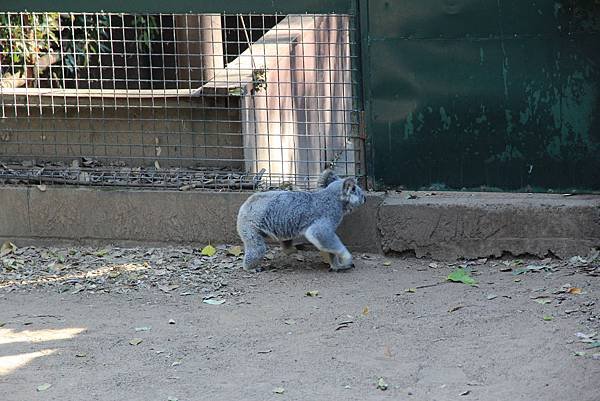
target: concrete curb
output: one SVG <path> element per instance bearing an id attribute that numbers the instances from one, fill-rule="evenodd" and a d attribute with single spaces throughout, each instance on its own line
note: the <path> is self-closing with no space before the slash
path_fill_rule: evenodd
<path id="1" fill-rule="evenodd" d="M 387 196 L 380 209 L 378 223 L 384 252 L 414 252 L 417 257 L 427 256 L 436 259 L 476 258 L 489 256 L 500 257 L 504 253 L 515 255 L 529 254 L 541 257 L 553 255 L 563 258 L 574 255 L 586 255 L 591 248 L 600 246 L 600 196 L 588 195 L 566 197 L 561 195 L 534 194 L 484 193 L 445 192 L 433 195 L 425 193 L 412 193 L 418 197 L 410 200 L 405 196 Z"/>
<path id="2" fill-rule="evenodd" d="M 565 197 L 558 195 L 467 193 L 441 193 L 434 195 L 412 191 L 416 198 L 409 198 L 404 194 L 369 194 L 367 204 L 344 220 L 339 230 L 341 237 L 352 251 L 367 252 L 415 253 L 417 257 L 426 256 L 442 259 L 500 256 L 504 253 L 544 256 L 552 254 L 562 257 L 587 253 L 591 247 L 600 247 L 600 196 L 581 196 Z M 239 243 L 235 224 L 238 209 L 250 193 L 224 192 L 195 192 L 96 189 L 90 188 L 49 187 L 44 192 L 35 187 L 0 186 L 0 240 L 10 239 L 19 245 L 34 244 L 118 244 L 122 246 L 145 244 L 149 245 L 225 243 Z"/>

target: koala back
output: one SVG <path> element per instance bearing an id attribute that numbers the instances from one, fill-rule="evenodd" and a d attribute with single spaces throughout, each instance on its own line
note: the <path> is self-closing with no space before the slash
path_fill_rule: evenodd
<path id="1" fill-rule="evenodd" d="M 266 236 L 270 236 L 280 240 L 293 239 L 301 236 L 308 227 L 318 221 L 328 224 L 335 230 L 342 220 L 344 212 L 344 206 L 341 200 L 341 180 L 339 184 L 333 183 L 326 188 L 311 192 L 275 191 L 253 194 L 242 206 L 238 214 L 238 232 L 249 228 L 257 229 Z"/>

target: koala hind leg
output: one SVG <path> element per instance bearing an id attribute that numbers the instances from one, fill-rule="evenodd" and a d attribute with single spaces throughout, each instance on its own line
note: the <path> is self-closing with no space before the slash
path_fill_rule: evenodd
<path id="1" fill-rule="evenodd" d="M 331 267 L 332 270 L 345 270 L 353 267 L 352 258 L 351 254 L 343 244 L 333 229 L 325 224 L 323 225 L 317 223 L 312 225 L 305 231 L 305 238 L 321 251 L 329 253 L 333 255 Z"/>
<path id="2" fill-rule="evenodd" d="M 244 250 L 243 269 L 248 271 L 256 269 L 267 251 L 267 246 L 263 237 L 259 231 L 249 230 L 239 234 L 241 237 L 244 244 Z"/>

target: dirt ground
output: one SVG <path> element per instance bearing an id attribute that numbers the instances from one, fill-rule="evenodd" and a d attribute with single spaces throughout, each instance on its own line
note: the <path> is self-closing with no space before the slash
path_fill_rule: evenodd
<path id="1" fill-rule="evenodd" d="M 376 255 L 356 255 L 356 269 L 343 273 L 330 273 L 314 251 L 288 257 L 272 252 L 264 272 L 251 274 L 239 270 L 240 258 L 220 248 L 214 256 L 202 256 L 196 248 L 153 249 L 27 248 L 5 249 L 0 274 L 0 393 L 1 401 L 58 400 L 138 400 L 142 401 L 193 400 L 490 400 L 600 401 L 600 260 L 581 257 L 569 261 L 504 259 L 463 262 L 461 267 L 478 283 L 474 286 L 446 280 L 460 265 L 413 258 L 387 258 Z"/>

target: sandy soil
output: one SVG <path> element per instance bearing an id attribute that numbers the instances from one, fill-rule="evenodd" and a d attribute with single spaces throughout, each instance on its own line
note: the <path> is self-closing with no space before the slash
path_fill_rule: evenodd
<path id="1" fill-rule="evenodd" d="M 275 253 L 266 271 L 252 275 L 237 269 L 240 259 L 230 256 L 222 274 L 207 275 L 214 267 L 197 268 L 206 260 L 191 251 L 185 263 L 173 270 L 160 253 L 124 281 L 125 272 L 112 267 L 90 277 L 66 279 L 70 269 L 53 266 L 17 276 L 19 269 L 48 264 L 32 260 L 43 251 L 32 247 L 18 255 L 25 263 L 0 270 L 0 399 L 4 401 L 45 400 L 181 400 L 490 400 L 600 401 L 600 344 L 596 333 L 600 331 L 600 268 L 596 262 L 577 265 L 556 261 L 479 260 L 466 266 L 478 286 L 448 282 L 446 278 L 458 265 L 407 258 L 386 258 L 374 255 L 357 256 L 355 269 L 345 273 L 329 273 L 315 252 L 288 258 Z M 77 262 L 77 271 L 99 267 Z M 43 255 L 48 260 L 62 251 L 56 249 Z M 80 249 L 63 251 L 70 256 L 83 254 Z M 307 291 L 319 291 L 317 296 L 308 296 Z M 70 264 L 64 256 L 59 263 Z"/>

